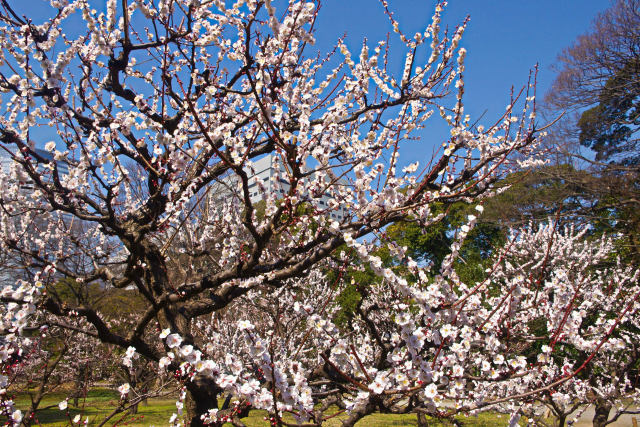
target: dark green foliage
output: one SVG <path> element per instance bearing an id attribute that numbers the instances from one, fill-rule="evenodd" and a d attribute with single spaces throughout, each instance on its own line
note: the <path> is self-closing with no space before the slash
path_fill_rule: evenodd
<path id="1" fill-rule="evenodd" d="M 332 283 L 337 280 L 342 280 L 346 285 L 336 297 L 336 301 L 340 308 L 334 319 L 335 324 L 340 327 L 347 327 L 356 314 L 366 288 L 372 284 L 382 280 L 372 271 L 370 266 L 362 263 L 350 249 L 345 246 L 340 249 L 340 252 L 347 252 L 351 261 L 350 266 L 344 274 L 340 277 L 337 271 L 333 270 L 327 271 L 327 279 Z M 386 247 L 375 252 L 375 254 L 381 258 L 386 267 L 391 266 L 391 258 Z"/>
<path id="2" fill-rule="evenodd" d="M 353 317 L 356 312 L 357 307 L 362 298 L 361 294 L 357 291 L 355 284 L 349 283 L 343 291 L 337 296 L 336 301 L 340 307 L 340 310 L 337 314 L 334 320 L 336 325 L 342 327 L 346 326 Z"/>
<path id="3" fill-rule="evenodd" d="M 415 221 L 399 222 L 389 227 L 386 232 L 389 239 L 407 248 L 407 252 L 415 261 L 431 264 L 435 275 L 445 257 L 450 253 L 452 244 L 456 238 L 457 230 L 468 222 L 468 215 L 478 215 L 474 205 L 470 205 L 463 203 L 457 203 L 446 206 L 441 205 L 433 207 L 434 215 L 446 210 L 447 214 L 440 222 L 425 228 Z M 459 256 L 455 263 L 455 267 L 458 274 L 463 281 L 472 283 L 483 279 L 484 272 L 496 248 L 504 242 L 506 230 L 498 225 L 488 222 L 479 222 L 469 234 L 460 251 Z"/>
<path id="4" fill-rule="evenodd" d="M 640 57 L 630 59 L 622 68 L 618 70 L 608 79 L 598 95 L 598 104 L 583 112 L 577 124 L 580 131 L 579 139 L 581 144 L 590 148 L 595 151 L 597 160 L 610 161 L 628 165 L 637 165 L 640 158 L 640 153 L 637 146 L 637 137 L 633 136 L 640 128 Z M 621 157 L 616 161 L 616 156 Z"/>
<path id="5" fill-rule="evenodd" d="M 640 201 L 640 181 L 638 177 L 640 158 L 639 136 L 640 132 L 640 2 L 636 0 L 616 0 L 593 21 L 590 31 L 578 37 L 575 42 L 560 54 L 557 61 L 558 73 L 551 89 L 545 97 L 547 112 L 551 118 L 564 113 L 563 126 L 552 128 L 557 135 L 554 144 L 559 147 L 565 159 L 577 156 L 579 162 L 590 169 L 581 172 L 586 178 L 580 180 L 581 185 L 577 187 L 578 203 L 572 206 L 563 206 L 562 219 L 569 215 L 568 221 L 579 221 L 590 226 L 594 235 L 605 233 L 615 237 L 619 255 L 624 262 L 640 265 Z M 595 162 L 591 153 L 580 156 L 576 149 L 577 143 L 590 148 L 595 153 Z"/>
<path id="6" fill-rule="evenodd" d="M 590 201 L 584 197 L 586 190 L 594 179 L 592 175 L 585 171 L 578 170 L 567 164 L 545 166 L 525 171 L 513 173 L 497 184 L 498 187 L 508 187 L 508 189 L 488 200 L 485 205 L 485 211 L 480 220 L 499 226 L 526 226 L 531 222 L 538 223 L 557 218 L 561 222 L 583 222 L 581 218 L 581 211 L 585 208 L 591 208 Z"/>

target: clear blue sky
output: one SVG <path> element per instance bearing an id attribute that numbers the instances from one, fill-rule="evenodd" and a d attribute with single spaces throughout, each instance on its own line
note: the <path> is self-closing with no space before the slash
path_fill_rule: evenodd
<path id="1" fill-rule="evenodd" d="M 470 21 L 461 43 L 467 50 L 465 77 L 465 113 L 470 114 L 473 123 L 485 112 L 479 124 L 492 124 L 504 113 L 512 86 L 518 90 L 527 83 L 530 69 L 539 64 L 537 96 L 541 102 L 556 76 L 553 68 L 557 55 L 580 35 L 589 31 L 596 16 L 612 4 L 607 0 L 450 0 L 443 14 L 442 28 L 448 27 L 452 30 L 469 15 Z M 384 38 L 392 29 L 379 0 L 323 0 L 319 17 L 316 48 L 324 52 L 332 47 L 338 37 L 346 33 L 346 41 L 356 58 L 359 53 L 363 38 L 367 37 L 369 46 Z M 430 21 L 436 0 L 387 0 L 403 32 L 409 36 L 424 30 Z M 400 166 L 418 160 L 422 163 L 430 158 L 433 149 L 449 137 L 448 129 L 441 119 L 435 115 L 420 136 L 422 141 L 404 146 L 400 153 Z M 404 52 L 397 60 L 400 69 L 404 62 Z"/>
<path id="2" fill-rule="evenodd" d="M 578 35 L 588 31 L 592 20 L 611 3 L 606 0 L 450 0 L 443 17 L 443 23 L 452 29 L 469 14 L 471 18 L 461 44 L 468 50 L 466 65 L 466 111 L 476 117 L 488 108 L 487 119 L 493 119 L 504 112 L 511 86 L 519 87 L 526 83 L 529 71 L 537 63 L 541 64 L 538 76 L 538 96 L 540 100 L 554 79 L 552 67 L 558 54 L 573 42 Z M 361 41 L 366 36 L 372 45 L 386 36 L 392 29 L 378 0 L 324 0 L 322 6 L 318 26 L 318 47 L 322 50 L 329 48 L 336 38 L 346 32 L 348 45 L 358 54 Z M 390 6 L 405 33 L 410 35 L 423 30 L 430 21 L 435 2 L 431 0 L 388 0 Z"/>
<path id="3" fill-rule="evenodd" d="M 509 93 L 512 86 L 519 88 L 526 84 L 530 69 L 539 63 L 538 86 L 538 99 L 541 100 L 553 81 L 555 74 L 552 67 L 558 54 L 581 34 L 587 32 L 596 15 L 610 6 L 610 0 L 450 0 L 443 16 L 443 28 L 447 25 L 452 29 L 470 15 L 470 21 L 461 44 L 467 49 L 465 80 L 465 112 L 471 115 L 473 122 L 486 111 L 481 123 L 493 123 L 503 112 L 509 100 Z M 317 43 L 307 51 L 310 56 L 315 48 L 323 53 L 331 50 L 338 38 L 346 33 L 346 42 L 357 58 L 362 41 L 366 36 L 371 47 L 393 30 L 378 0 L 323 0 L 316 29 Z M 405 34 L 412 35 L 416 32 L 423 31 L 430 21 L 436 0 L 388 0 L 389 5 Z M 422 135 L 423 142 L 409 147 L 408 154 L 423 154 L 449 135 L 439 117 L 432 117 L 432 127 Z M 44 0 L 11 0 L 11 4 L 21 13 L 35 14 L 36 20 L 46 13 L 44 8 L 29 9 L 33 4 Z M 397 67 L 401 68 L 404 61 L 404 52 L 396 50 L 400 55 L 397 59 Z M 97 0 L 92 4 L 98 9 L 104 9 L 103 0 Z M 281 10 L 285 0 L 275 0 L 276 7 Z M 411 163 L 406 157 L 400 163 Z M 236 0 L 227 0 L 228 5 Z M 400 47 L 396 38 L 395 46 Z"/>
<path id="4" fill-rule="evenodd" d="M 476 117 L 487 109 L 487 120 L 495 118 L 504 112 L 511 86 L 520 87 L 526 83 L 529 71 L 536 63 L 540 63 L 538 94 L 541 99 L 555 77 L 551 67 L 558 53 L 580 34 L 586 32 L 595 16 L 610 5 L 610 0 L 450 0 L 443 17 L 443 26 L 448 25 L 452 29 L 470 15 L 471 19 L 462 42 L 468 53 L 466 63 L 466 112 Z M 323 52 L 331 49 L 338 38 L 347 33 L 347 43 L 357 56 L 362 40 L 367 36 L 370 47 L 376 42 L 385 38 L 392 29 L 379 0 L 323 0 L 317 26 L 317 43 L 315 48 Z M 411 35 L 418 31 L 423 31 L 431 20 L 435 0 L 388 0 L 390 8 L 406 34 Z M 29 8 L 43 0 L 10 1 L 19 13 L 36 14 L 36 22 L 41 15 L 46 14 L 45 8 L 39 7 L 34 10 Z M 97 0 L 91 4 L 98 9 L 104 9 L 104 2 Z M 277 0 L 273 3 L 281 10 L 284 0 Z M 404 60 L 403 56 L 398 62 L 400 68 Z M 236 0 L 226 0 L 230 4 Z"/>

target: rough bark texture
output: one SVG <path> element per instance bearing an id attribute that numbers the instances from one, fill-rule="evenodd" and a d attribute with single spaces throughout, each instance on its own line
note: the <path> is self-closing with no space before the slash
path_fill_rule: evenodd
<path id="1" fill-rule="evenodd" d="M 595 412 L 593 420 L 593 427 L 602 427 L 606 426 L 611 408 L 611 405 L 603 399 L 597 399 L 595 403 Z"/>
<path id="2" fill-rule="evenodd" d="M 214 381 L 208 378 L 200 376 L 196 376 L 192 381 L 187 383 L 187 397 L 185 402 L 185 406 L 187 417 L 190 421 L 190 427 L 196 427 L 205 426 L 201 417 L 206 414 L 209 409 L 218 408 L 217 399 L 222 390 L 216 385 Z"/>
<path id="3" fill-rule="evenodd" d="M 360 420 L 366 416 L 374 412 L 376 408 L 375 403 L 370 400 L 366 405 L 352 411 L 347 419 L 343 420 L 342 423 L 343 427 L 352 427 Z"/>
<path id="4" fill-rule="evenodd" d="M 562 415 L 557 417 L 557 426 L 560 427 L 564 427 L 566 422 L 566 415 Z"/>
<path id="5" fill-rule="evenodd" d="M 429 423 L 426 415 L 422 413 L 417 413 L 417 423 L 418 427 L 428 427 L 429 425 Z"/>

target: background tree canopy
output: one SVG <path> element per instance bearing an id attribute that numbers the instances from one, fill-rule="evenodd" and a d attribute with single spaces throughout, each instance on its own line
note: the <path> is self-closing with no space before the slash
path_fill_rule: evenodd
<path id="1" fill-rule="evenodd" d="M 592 30 L 580 37 L 558 57 L 559 73 L 545 100 L 554 111 L 569 110 L 579 111 L 580 117 L 577 123 L 580 143 L 595 151 L 597 160 L 633 165 L 638 163 L 639 157 L 637 132 L 640 126 L 639 96 L 640 92 L 640 2 L 636 0 L 616 0 L 613 5 L 594 20 Z"/>

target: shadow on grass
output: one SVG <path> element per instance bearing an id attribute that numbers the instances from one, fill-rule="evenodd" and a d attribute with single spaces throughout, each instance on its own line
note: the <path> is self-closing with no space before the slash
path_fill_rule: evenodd
<path id="1" fill-rule="evenodd" d="M 42 400 L 41 409 L 50 406 L 50 408 L 38 410 L 33 423 L 53 427 L 68 426 L 76 415 L 80 415 L 83 422 L 88 416 L 88 425 L 94 426 L 100 424 L 113 410 L 119 403 L 119 393 L 112 389 L 98 388 L 90 391 L 85 399 L 81 399 L 78 407 L 71 406 L 72 400 L 69 401 L 69 407 L 63 411 L 59 409 L 58 403 L 66 398 L 67 394 L 62 392 L 49 394 Z M 109 426 L 117 425 L 138 426 L 166 426 L 172 414 L 176 412 L 175 399 L 164 398 L 162 399 L 150 399 L 147 405 L 139 404 L 137 414 L 125 413 L 117 414 L 105 424 Z M 371 414 L 360 421 L 355 425 L 362 427 L 410 426 L 417 426 L 416 414 Z M 461 425 L 471 427 L 484 427 L 507 426 L 509 417 L 495 413 L 483 413 L 476 417 L 459 416 L 455 418 Z M 257 427 L 268 426 L 269 422 L 265 419 L 266 411 L 254 410 L 243 421 L 247 427 Z M 30 401 L 27 393 L 17 393 L 15 398 L 18 408 L 24 411 L 28 409 Z M 322 426 L 331 427 L 341 426 L 341 419 L 347 415 L 341 415 L 326 421 Z M 452 426 L 450 422 L 435 420 L 429 420 L 429 426 L 439 427 Z M 292 418 L 286 421 L 293 422 Z"/>
<path id="2" fill-rule="evenodd" d="M 40 408 L 33 418 L 33 425 L 62 426 L 68 426 L 75 416 L 80 415 L 82 422 L 88 417 L 88 425 L 98 425 L 112 412 L 119 402 L 119 393 L 109 389 L 95 389 L 90 391 L 85 399 L 80 399 L 78 407 L 74 407 L 69 399 L 67 410 L 60 410 L 58 404 L 68 396 L 64 393 L 53 393 L 46 396 L 41 403 Z M 136 415 L 129 412 L 120 413 L 111 418 L 106 425 L 113 425 L 144 426 L 155 425 L 160 426 L 167 425 L 170 415 L 176 411 L 175 399 L 150 399 L 148 405 L 140 404 Z M 25 411 L 30 407 L 30 399 L 26 393 L 17 393 L 15 400 L 18 408 Z"/>

